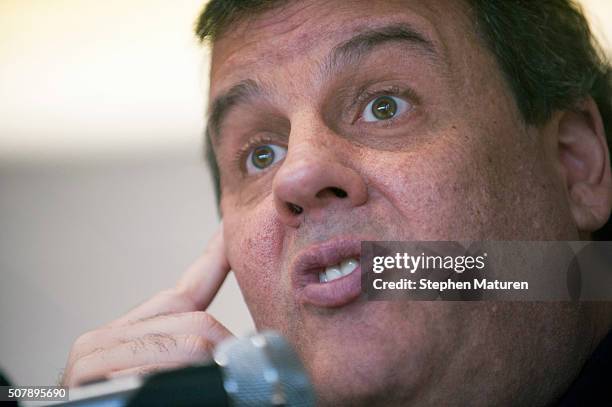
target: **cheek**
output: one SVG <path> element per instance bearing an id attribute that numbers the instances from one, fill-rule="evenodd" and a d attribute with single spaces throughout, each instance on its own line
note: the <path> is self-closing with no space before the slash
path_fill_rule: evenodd
<path id="1" fill-rule="evenodd" d="M 384 200 L 392 206 L 405 233 L 397 237 L 406 240 L 462 240 L 477 232 L 476 225 L 491 205 L 487 194 L 483 192 L 482 185 L 488 183 L 482 179 L 487 178 L 489 174 L 479 173 L 471 168 L 475 158 L 466 150 L 453 146 L 450 135 L 446 140 L 442 137 L 438 140 L 409 152 L 388 154 L 385 158 L 372 159 L 371 173 L 376 180 L 372 184 L 376 185 Z"/>
<path id="2" fill-rule="evenodd" d="M 258 328 L 262 325 L 274 326 L 274 322 L 266 316 L 280 314 L 273 311 L 282 304 L 281 287 L 283 283 L 281 258 L 282 254 L 283 231 L 276 220 L 271 198 L 267 198 L 255 207 L 251 207 L 247 210 L 233 205 L 231 197 L 223 200 L 223 212 L 228 215 L 223 218 L 224 235 L 227 257 Z"/>
<path id="3" fill-rule="evenodd" d="M 437 135 L 432 142 L 405 153 L 391 153 L 385 158 L 372 159 L 373 166 L 371 171 L 385 200 L 394 206 L 394 212 L 399 214 L 404 229 L 409 234 L 400 237 L 422 240 L 468 240 L 525 238 L 532 235 L 532 226 L 524 219 L 547 216 L 550 208 L 534 206 L 537 180 L 542 178 L 534 166 L 526 166 L 523 161 L 535 156 L 534 147 L 517 143 L 505 143 L 496 131 L 496 139 L 468 128 L 458 126 Z M 514 138 L 522 137 L 507 130 Z M 496 142 L 482 142 L 493 138 Z M 547 202 L 544 198 L 538 202 Z"/>

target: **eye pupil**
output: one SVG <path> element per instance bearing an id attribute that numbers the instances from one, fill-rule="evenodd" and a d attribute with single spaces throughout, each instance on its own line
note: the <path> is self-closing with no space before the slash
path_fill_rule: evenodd
<path id="1" fill-rule="evenodd" d="M 382 120 L 386 120 L 392 118 L 396 114 L 397 110 L 397 103 L 390 97 L 384 96 L 376 99 L 372 105 L 372 113 L 377 119 Z"/>
<path id="2" fill-rule="evenodd" d="M 259 169 L 264 169 L 270 165 L 274 162 L 275 154 L 273 149 L 268 146 L 260 146 L 253 151 L 252 160 L 251 160 L 254 166 Z"/>

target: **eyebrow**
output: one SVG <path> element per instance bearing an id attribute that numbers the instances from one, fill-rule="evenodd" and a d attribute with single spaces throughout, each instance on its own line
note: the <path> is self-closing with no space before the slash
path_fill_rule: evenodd
<path id="1" fill-rule="evenodd" d="M 432 40 L 406 23 L 397 23 L 375 28 L 364 31 L 335 47 L 323 67 L 324 72 L 328 75 L 333 72 L 344 66 L 352 64 L 363 58 L 368 54 L 381 45 L 394 42 L 401 43 L 423 52 L 433 63 L 440 64 L 441 58 Z"/>
<path id="2" fill-rule="evenodd" d="M 397 23 L 360 32 L 360 33 L 335 47 L 322 65 L 323 76 L 331 76 L 343 67 L 355 63 L 381 45 L 392 42 L 397 42 L 406 44 L 421 51 L 435 63 L 440 64 L 440 57 L 433 42 L 424 35 L 405 23 Z M 210 107 L 207 127 L 210 135 L 214 138 L 219 136 L 221 126 L 225 117 L 233 107 L 247 102 L 267 92 L 254 79 L 247 79 L 239 82 L 214 100 Z"/>
<path id="3" fill-rule="evenodd" d="M 220 133 L 220 127 L 227 113 L 235 106 L 239 104 L 244 103 L 248 100 L 257 97 L 264 93 L 261 86 L 254 79 L 247 79 L 237 83 L 219 97 L 217 97 L 211 105 L 209 112 L 210 112 L 207 126 L 212 135 L 215 136 Z"/>

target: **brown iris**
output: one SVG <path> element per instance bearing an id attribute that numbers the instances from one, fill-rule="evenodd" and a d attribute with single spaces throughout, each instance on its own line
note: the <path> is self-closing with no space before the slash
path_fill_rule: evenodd
<path id="1" fill-rule="evenodd" d="M 266 146 L 260 146 L 256 148 L 253 152 L 252 159 L 251 158 L 252 163 L 256 168 L 261 169 L 265 169 L 274 162 L 275 154 L 273 149 L 269 146 L 265 145 Z"/>
<path id="2" fill-rule="evenodd" d="M 395 116 L 397 112 L 397 103 L 390 97 L 386 96 L 382 96 L 375 99 L 372 105 L 372 113 L 377 119 L 382 120 L 387 120 Z"/>

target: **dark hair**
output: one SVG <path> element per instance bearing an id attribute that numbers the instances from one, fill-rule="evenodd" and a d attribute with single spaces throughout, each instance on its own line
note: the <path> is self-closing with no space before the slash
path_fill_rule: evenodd
<path id="1" fill-rule="evenodd" d="M 475 20 L 476 30 L 496 59 L 514 95 L 518 107 L 526 123 L 532 125 L 544 125 L 555 111 L 574 108 L 584 98 L 591 96 L 598 105 L 605 127 L 609 148 L 612 148 L 612 71 L 609 62 L 593 36 L 580 6 L 571 0 L 466 0 L 471 7 Z M 209 40 L 213 42 L 236 21 L 287 3 L 288 0 L 210 0 L 197 21 L 196 32 L 201 41 Z M 207 160 L 214 178 L 217 197 L 220 198 L 219 170 L 207 135 Z M 612 238 L 612 217 L 604 227 L 594 234 L 594 239 L 603 240 Z"/>

